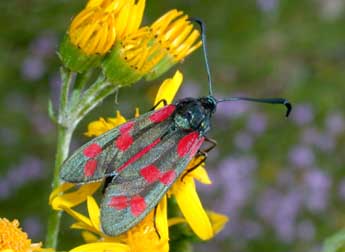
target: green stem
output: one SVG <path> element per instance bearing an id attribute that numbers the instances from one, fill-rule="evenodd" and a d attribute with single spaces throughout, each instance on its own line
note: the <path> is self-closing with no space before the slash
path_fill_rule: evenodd
<path id="1" fill-rule="evenodd" d="M 52 183 L 52 190 L 54 190 L 60 185 L 60 181 L 59 176 L 60 168 L 63 162 L 67 157 L 69 152 L 69 148 L 72 136 L 74 129 L 74 125 L 67 125 L 68 121 L 66 123 L 66 109 L 68 108 L 70 88 L 72 84 L 73 80 L 73 73 L 67 69 L 61 68 L 60 72 L 62 81 L 60 97 L 59 111 L 57 127 L 58 127 L 57 146 L 55 164 Z M 60 225 L 60 221 L 62 213 L 61 211 L 57 211 L 50 209 L 48 215 L 48 225 L 46 237 L 46 241 L 45 246 L 49 248 L 56 248 L 58 240 L 58 236 Z"/>
<path id="2" fill-rule="evenodd" d="M 64 116 L 66 112 L 66 108 L 68 108 L 68 102 L 70 90 L 71 85 L 73 81 L 73 73 L 70 71 L 62 67 L 60 70 L 61 80 L 62 80 L 62 84 L 60 92 L 60 101 L 59 112 L 59 116 Z M 59 123 L 61 123 L 62 118 L 59 118 Z"/>
<path id="3" fill-rule="evenodd" d="M 59 176 L 60 168 L 64 160 L 67 158 L 72 135 L 74 129 L 68 129 L 63 126 L 59 125 L 58 127 L 58 131 L 57 148 L 55 164 L 52 185 L 52 190 L 56 189 L 60 185 L 60 181 Z M 58 235 L 60 227 L 60 221 L 62 213 L 61 211 L 56 211 L 51 208 L 48 217 L 48 228 L 46 238 L 45 247 L 50 248 L 56 248 L 58 240 Z"/>
<path id="4" fill-rule="evenodd" d="M 106 80 L 104 76 L 100 76 L 90 87 L 83 92 L 82 91 L 91 75 L 79 76 L 80 77 L 85 77 L 81 82 L 74 86 L 73 90 L 70 90 L 75 79 L 73 73 L 65 69 L 61 69 L 62 84 L 61 89 L 60 102 L 58 120 L 58 129 L 57 150 L 52 185 L 52 190 L 55 190 L 61 183 L 59 176 L 61 166 L 63 162 L 68 156 L 72 135 L 79 122 L 95 107 L 107 97 L 118 89 L 118 87 L 116 87 Z M 58 235 L 60 227 L 61 211 L 50 210 L 48 218 L 48 229 L 47 231 L 45 247 L 56 249 L 58 242 Z"/>

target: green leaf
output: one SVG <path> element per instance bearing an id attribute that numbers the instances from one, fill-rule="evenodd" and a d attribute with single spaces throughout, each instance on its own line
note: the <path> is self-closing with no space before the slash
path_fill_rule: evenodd
<path id="1" fill-rule="evenodd" d="M 322 252 L 344 252 L 345 250 L 345 229 L 343 229 L 325 240 Z"/>

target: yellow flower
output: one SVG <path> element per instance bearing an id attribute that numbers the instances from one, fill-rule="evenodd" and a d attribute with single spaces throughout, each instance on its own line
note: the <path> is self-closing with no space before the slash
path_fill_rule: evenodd
<path id="1" fill-rule="evenodd" d="M 134 0 L 90 0 L 85 7 L 73 20 L 69 29 L 69 36 L 72 43 L 88 55 L 95 54 L 106 54 L 114 44 L 116 40 L 120 40 L 127 34 L 129 34 L 135 31 L 139 28 L 143 15 L 145 4 L 145 0 L 139 0 L 136 4 Z"/>
<path id="2" fill-rule="evenodd" d="M 169 226 L 183 222 L 187 222 L 195 233 L 202 239 L 205 240 L 212 238 L 223 226 L 228 220 L 226 216 L 214 213 L 207 213 L 204 209 L 197 194 L 194 181 L 195 179 L 206 185 L 211 183 L 203 164 L 194 170 L 181 176 L 163 198 L 158 206 L 155 219 L 153 211 L 139 224 L 120 236 L 114 237 L 110 237 L 104 234 L 100 228 L 100 211 L 97 204 L 91 195 L 100 187 L 101 182 L 82 185 L 76 191 L 68 192 L 74 184 L 65 183 L 51 193 L 50 199 L 50 203 L 55 210 L 63 210 L 78 221 L 71 227 L 86 230 L 83 235 L 87 243 L 72 250 L 73 251 L 93 251 L 105 249 L 107 244 L 112 244 L 111 251 L 169 251 L 169 245 L 168 225 L 166 201 L 168 197 L 174 196 L 179 206 L 184 217 L 176 217 L 169 220 Z M 165 80 L 159 89 L 155 99 L 155 103 L 163 99 L 171 103 L 182 82 L 183 77 L 181 73 L 177 71 L 173 78 Z M 117 111 L 117 116 L 106 120 L 102 118 L 89 124 L 88 130 L 84 135 L 91 136 L 97 136 L 114 127 L 116 127 L 125 122 L 127 120 Z M 87 205 L 89 217 L 84 216 L 71 208 L 87 200 Z M 186 170 L 200 162 L 200 158 L 195 158 L 189 165 Z M 156 223 L 160 238 L 158 236 L 153 223 Z M 163 106 L 161 103 L 157 108 Z M 138 110 L 135 115 L 138 116 Z"/>
<path id="3" fill-rule="evenodd" d="M 195 50 L 200 47 L 202 43 L 199 39 L 200 33 L 196 30 L 188 19 L 188 16 L 183 14 L 183 12 L 175 10 L 171 10 L 156 21 L 150 26 L 146 26 L 139 29 L 125 37 L 115 45 L 112 51 L 105 60 L 102 65 L 105 73 L 109 80 L 115 83 L 121 83 L 121 85 L 127 85 L 132 83 L 145 76 L 147 80 L 155 79 L 179 62 Z"/>
<path id="4" fill-rule="evenodd" d="M 41 248 L 42 244 L 40 243 L 31 243 L 31 241 L 28 237 L 27 233 L 23 232 L 19 226 L 19 221 L 14 219 L 11 223 L 7 218 L 0 218 L 0 252 L 23 252 L 46 251 L 51 251 L 53 250 L 45 249 Z"/>
<path id="5" fill-rule="evenodd" d="M 158 77 L 178 62 L 182 60 L 202 45 L 202 43 L 199 39 L 200 34 L 198 30 L 195 29 L 189 20 L 187 15 L 184 15 L 183 12 L 176 10 L 171 10 L 156 21 L 150 26 L 150 30 L 154 39 L 153 40 L 155 44 L 159 49 L 155 49 L 157 54 L 162 53 L 162 57 L 157 64 L 154 64 L 147 74 L 145 79 L 151 80 Z"/>
<path id="6" fill-rule="evenodd" d="M 59 56 L 65 67 L 73 71 L 81 73 L 93 67 L 99 67 L 105 54 L 107 54 L 117 41 L 121 40 L 127 35 L 136 31 L 139 27 L 142 19 L 145 6 L 145 0 L 89 0 L 86 6 L 73 20 L 63 40 L 60 45 L 59 52 Z"/>

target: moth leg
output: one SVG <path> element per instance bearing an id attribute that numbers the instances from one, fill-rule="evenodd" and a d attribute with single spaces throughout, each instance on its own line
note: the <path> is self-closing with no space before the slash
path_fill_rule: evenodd
<path id="1" fill-rule="evenodd" d="M 203 150 L 202 151 L 206 153 L 207 153 L 213 149 L 217 146 L 217 144 L 216 140 L 209 138 L 205 137 L 205 142 L 207 142 L 211 145 L 209 147 Z"/>
<path id="2" fill-rule="evenodd" d="M 205 137 L 205 142 L 211 143 L 210 144 L 210 146 L 205 149 L 201 150 L 199 150 L 196 156 L 198 157 L 201 156 L 203 157 L 197 164 L 187 170 L 186 171 L 182 176 L 181 179 L 182 182 L 184 178 L 184 177 L 195 169 L 201 164 L 206 161 L 208 152 L 215 148 L 217 146 L 217 142 L 213 139 L 212 139 Z"/>
<path id="3" fill-rule="evenodd" d="M 152 111 L 156 108 L 157 108 L 162 102 L 165 107 L 167 105 L 167 101 L 164 99 L 159 100 L 150 110 L 151 111 Z"/>
<path id="4" fill-rule="evenodd" d="M 195 156 L 200 156 L 202 157 L 197 164 L 190 168 L 186 170 L 186 172 L 182 175 L 181 180 L 182 182 L 186 175 L 187 175 L 194 170 L 200 165 L 207 159 L 207 152 L 205 152 L 201 150 L 199 150 L 197 155 Z"/>
<path id="5" fill-rule="evenodd" d="M 155 230 L 156 233 L 159 239 L 161 239 L 161 237 L 156 224 L 156 217 L 158 205 L 156 205 L 154 209 L 154 215 L 153 222 Z"/>

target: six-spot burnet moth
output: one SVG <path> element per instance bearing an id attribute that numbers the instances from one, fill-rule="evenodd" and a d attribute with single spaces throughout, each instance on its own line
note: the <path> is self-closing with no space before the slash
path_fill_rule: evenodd
<path id="1" fill-rule="evenodd" d="M 175 180 L 179 178 L 191 160 L 197 156 L 203 156 L 202 161 L 206 160 L 206 152 L 216 145 L 212 145 L 207 151 L 199 149 L 205 141 L 212 142 L 205 136 L 211 127 L 210 122 L 218 103 L 226 101 L 244 100 L 258 102 L 276 104 L 284 104 L 287 108 L 287 116 L 292 108 L 287 99 L 277 98 L 260 99 L 243 97 L 234 97 L 226 99 L 218 100 L 213 96 L 210 70 L 207 57 L 205 31 L 205 26 L 201 20 L 193 19 L 200 25 L 202 37 L 205 63 L 208 75 L 209 85 L 209 95 L 201 98 L 185 98 L 177 101 L 158 110 L 146 113 L 119 126 L 90 141 L 77 150 L 62 166 L 60 176 L 62 180 L 79 184 L 99 181 L 105 179 L 105 191 L 101 206 L 101 223 L 103 231 L 108 235 L 115 236 L 126 231 L 141 221 L 156 206 Z"/>

